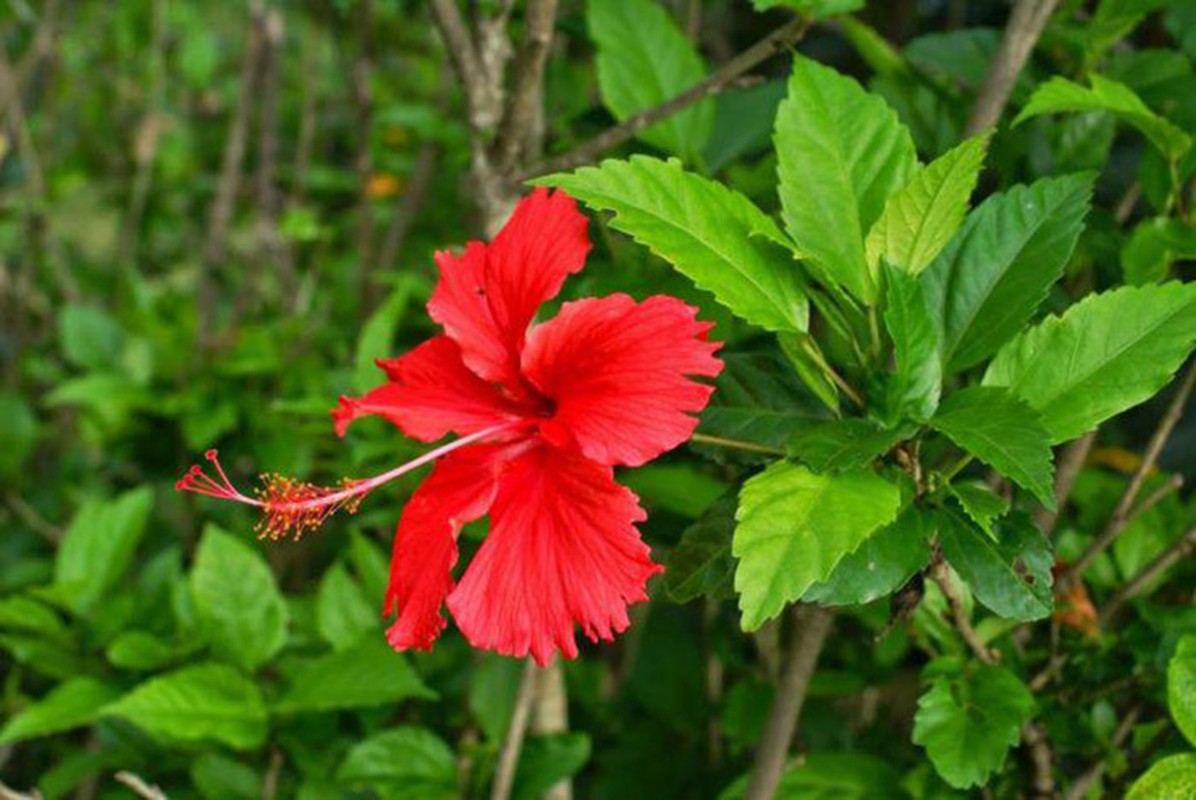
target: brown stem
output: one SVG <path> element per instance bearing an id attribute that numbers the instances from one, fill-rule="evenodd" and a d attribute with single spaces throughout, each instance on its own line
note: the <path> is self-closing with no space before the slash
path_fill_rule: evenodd
<path id="1" fill-rule="evenodd" d="M 745 800 L 768 800 L 773 797 L 779 784 L 808 690 L 821 651 L 831 626 L 832 612 L 815 606 L 795 604 L 790 613 L 794 628 L 784 659 L 784 663 L 776 696 L 766 727 L 757 749 L 749 783 L 744 796 Z"/>
<path id="2" fill-rule="evenodd" d="M 18 791 L 9 787 L 0 780 L 0 800 L 42 800 L 43 797 L 40 792 L 35 789 L 31 789 L 28 793 Z"/>
<path id="3" fill-rule="evenodd" d="M 465 94 L 471 129 L 484 131 L 495 124 L 497 102 L 491 90 L 492 82 L 488 80 L 479 54 L 455 0 L 430 0 L 429 5 L 433 20 L 446 46 L 448 56 Z"/>
<path id="4" fill-rule="evenodd" d="M 941 555 L 936 555 L 928 574 L 943 594 L 947 602 L 957 628 L 965 642 L 980 661 L 987 664 L 996 664 L 999 660 L 999 653 L 989 649 L 981 639 L 972 625 L 950 575 L 946 562 L 942 560 Z"/>
<path id="5" fill-rule="evenodd" d="M 533 124 L 540 101 L 544 70 L 551 46 L 557 12 L 557 0 L 528 0 L 525 13 L 525 34 L 514 63 L 514 87 L 498 130 L 493 151 L 497 170 L 502 173 L 509 172 L 519 157 L 528 132 Z"/>
<path id="6" fill-rule="evenodd" d="M 216 296 L 214 272 L 225 256 L 229 228 L 241 179 L 242 167 L 248 142 L 248 134 L 264 40 L 263 22 L 260 2 L 254 2 L 251 13 L 252 19 L 240 76 L 240 90 L 225 142 L 219 180 L 209 213 L 206 240 L 201 259 L 201 268 L 197 293 L 198 313 L 198 337 L 201 345 L 211 344 Z"/>
<path id="7" fill-rule="evenodd" d="M 1096 439 L 1095 430 L 1068 444 L 1059 455 L 1054 485 L 1054 495 L 1056 502 L 1056 511 L 1050 511 L 1040 505 L 1034 515 L 1034 521 L 1047 537 L 1051 535 L 1057 523 L 1059 515 L 1070 496 L 1078 476 L 1084 465 Z"/>
<path id="8" fill-rule="evenodd" d="M 796 43 L 810 26 L 807 20 L 799 18 L 789 22 L 726 63 L 701 82 L 658 106 L 639 112 L 565 153 L 539 162 L 519 173 L 517 180 L 521 181 L 550 173 L 569 170 L 590 162 L 604 152 L 631 139 L 648 127 L 683 110 L 691 105 L 716 94 L 736 79 L 774 55 Z"/>
<path id="9" fill-rule="evenodd" d="M 1090 788 L 1101 778 L 1105 769 L 1106 760 L 1103 756 L 1075 780 L 1066 794 L 1066 800 L 1081 800 L 1088 795 Z M 1124 744 L 1139 716 L 1141 711 L 1141 705 L 1134 705 L 1120 721 L 1111 739 L 1111 748 L 1119 748 Z"/>
<path id="10" fill-rule="evenodd" d="M 319 66 L 315 57 L 316 47 L 312 41 L 301 42 L 302 58 L 302 72 L 308 79 L 302 81 L 302 100 L 297 138 L 291 173 L 290 187 L 284 207 L 289 211 L 299 208 L 303 203 L 306 192 L 306 178 L 315 139 L 317 111 L 316 81 L 313 76 Z M 288 298 L 292 311 L 299 311 L 302 297 L 297 290 L 296 249 L 294 242 L 284 241 L 281 246 L 280 263 L 280 281 L 284 297 Z"/>
<path id="11" fill-rule="evenodd" d="M 64 534 L 62 529 L 45 519 L 35 508 L 14 492 L 5 492 L 3 496 L 4 502 L 16 516 L 48 542 L 52 544 L 58 544 L 62 539 Z"/>
<path id="12" fill-rule="evenodd" d="M 1028 752 L 1032 768 L 1032 778 L 1031 789 L 1036 800 L 1049 800 L 1057 796 L 1053 775 L 1054 769 L 1054 760 L 1052 750 L 1044 729 L 1041 725 L 1031 722 L 1023 726 L 1021 733 L 1022 741 Z"/>
<path id="13" fill-rule="evenodd" d="M 533 731 L 540 734 L 562 733 L 568 730 L 568 699 L 561 659 L 557 658 L 545 668 L 538 671 L 537 701 L 532 726 Z M 566 778 L 553 786 L 542 795 L 542 800 L 572 800 L 572 781 Z"/>
<path id="14" fill-rule="evenodd" d="M 716 628 L 720 609 L 720 600 L 706 598 L 703 611 L 703 644 L 705 664 L 704 676 L 705 694 L 710 708 L 718 708 L 722 700 L 725 669 L 714 644 Z M 708 722 L 707 733 L 707 752 L 711 763 L 718 763 L 722 758 L 723 742 L 719 719 L 713 714 Z"/>
<path id="15" fill-rule="evenodd" d="M 281 750 L 277 747 L 272 747 L 271 753 L 267 769 L 263 783 L 262 794 L 262 800 L 274 800 L 277 796 L 280 776 L 283 763 L 283 755 Z"/>
<path id="16" fill-rule="evenodd" d="M 166 11 L 163 0 L 152 0 L 152 46 L 150 88 L 147 109 L 135 136 L 134 155 L 136 167 L 128 209 L 120 235 L 118 252 L 122 254 L 123 261 L 131 271 L 136 268 L 139 240 L 138 233 L 152 184 L 154 166 L 165 118 L 162 112 L 165 92 L 166 60 Z"/>
<path id="17" fill-rule="evenodd" d="M 1160 575 L 1196 550 L 1196 527 L 1188 531 L 1152 561 L 1144 567 L 1119 590 L 1111 598 L 1098 615 L 1098 626 L 1105 627 L 1115 616 L 1125 604 L 1140 594 Z"/>
<path id="18" fill-rule="evenodd" d="M 167 800 L 167 796 L 159 787 L 149 784 L 137 775 L 127 771 L 122 771 L 115 774 L 115 780 L 129 788 L 137 796 L 146 800 Z"/>
<path id="19" fill-rule="evenodd" d="M 1067 569 L 1059 583 L 1064 586 L 1079 577 L 1095 559 L 1102 552 L 1121 534 L 1129 523 L 1134 502 L 1154 467 L 1163 448 L 1183 413 L 1187 401 L 1196 383 L 1196 360 L 1190 367 L 1153 435 L 1140 462 L 1104 530 Z"/>
<path id="20" fill-rule="evenodd" d="M 509 726 L 502 745 L 491 790 L 491 800 L 509 800 L 520 755 L 536 698 L 538 681 L 537 668 L 530 658 L 525 664 Z"/>
<path id="21" fill-rule="evenodd" d="M 261 59 L 258 156 L 256 187 L 258 220 L 256 233 L 259 268 L 266 265 L 273 267 L 280 262 L 281 243 L 278 228 L 280 208 L 280 198 L 277 186 L 277 165 L 279 149 L 277 104 L 280 78 L 280 53 L 283 41 L 283 17 L 280 9 L 266 7 L 264 18 L 264 39 Z"/>
<path id="22" fill-rule="evenodd" d="M 374 226 L 373 221 L 373 201 L 368 190 L 373 166 L 371 143 L 371 133 L 373 117 L 373 104 L 370 84 L 373 68 L 374 0 L 362 0 L 358 8 L 358 27 L 359 49 L 353 68 L 353 97 L 356 108 L 359 139 L 356 163 L 359 192 L 357 244 L 358 258 L 358 317 L 363 320 L 369 316 L 375 306 L 376 292 L 373 255 Z"/>
<path id="23" fill-rule="evenodd" d="M 1007 104 L 1015 83 L 1059 0 L 1016 0 L 1013 10 L 994 59 L 988 69 L 974 108 L 966 127 L 966 136 L 973 136 L 995 126 Z"/>

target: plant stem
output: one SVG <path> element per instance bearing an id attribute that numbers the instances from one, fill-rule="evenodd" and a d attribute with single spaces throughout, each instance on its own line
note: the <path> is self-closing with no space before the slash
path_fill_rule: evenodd
<path id="1" fill-rule="evenodd" d="M 751 452 L 781 456 L 787 455 L 786 451 L 779 448 L 704 434 L 694 433 L 691 437 L 691 441 L 699 443 Z"/>
<path id="2" fill-rule="evenodd" d="M 989 66 L 974 109 L 968 121 L 965 135 L 972 136 L 996 125 L 1007 103 L 1019 74 L 1022 70 L 1057 4 L 1058 0 L 1018 0 L 1015 4 L 995 57 Z"/>
<path id="3" fill-rule="evenodd" d="M 942 475 L 942 480 L 944 484 L 948 483 L 952 480 L 975 459 L 971 454 L 965 454 Z"/>
<path id="4" fill-rule="evenodd" d="M 809 337 L 803 336 L 801 342 L 801 347 L 815 363 L 828 379 L 838 387 L 858 409 L 864 409 L 866 405 L 861 395 L 837 373 L 817 348 L 813 346 Z"/>
<path id="5" fill-rule="evenodd" d="M 1115 593 L 1099 614 L 1097 622 L 1098 626 L 1103 628 L 1125 604 L 1138 595 L 1156 578 L 1168 569 L 1196 550 L 1196 528 L 1192 528 L 1157 557 L 1144 567 L 1122 588 Z"/>
<path id="6" fill-rule="evenodd" d="M 780 780 L 813 674 L 831 625 L 833 614 L 829 610 L 799 603 L 791 607 L 790 615 L 794 629 L 784 657 L 784 664 L 774 703 L 764 732 L 758 745 L 749 784 L 743 800 L 769 800 L 773 798 Z"/>
<path id="7" fill-rule="evenodd" d="M 503 742 L 491 790 L 491 800 L 509 800 L 521 750 L 537 694 L 537 668 L 532 660 L 528 659 L 523 670 L 516 700 L 507 732 Z"/>
<path id="8" fill-rule="evenodd" d="M 1000 655 L 989 649 L 980 638 L 964 610 L 962 602 L 953 583 L 946 564 L 942 559 L 941 554 L 937 554 L 930 568 L 928 575 L 940 589 L 948 604 L 957 628 L 965 642 L 979 660 L 986 664 L 996 664 Z"/>

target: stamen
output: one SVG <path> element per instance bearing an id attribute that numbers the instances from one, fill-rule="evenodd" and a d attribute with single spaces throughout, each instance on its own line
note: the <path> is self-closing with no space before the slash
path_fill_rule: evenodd
<path id="1" fill-rule="evenodd" d="M 328 517 L 341 509 L 354 514 L 363 500 L 372 490 L 457 449 L 525 424 L 522 420 L 499 424 L 461 438 L 370 479 L 344 479 L 336 487 L 325 487 L 274 474 L 262 476 L 262 488 L 256 491 L 256 497 L 248 497 L 235 487 L 221 466 L 215 450 L 206 451 L 205 457 L 214 467 L 215 477 L 209 475 L 198 465 L 193 466 L 176 482 L 175 489 L 215 498 L 232 501 L 260 508 L 264 515 L 255 527 L 259 537 L 274 540 L 292 536 L 297 540 L 304 534 L 321 526 Z"/>

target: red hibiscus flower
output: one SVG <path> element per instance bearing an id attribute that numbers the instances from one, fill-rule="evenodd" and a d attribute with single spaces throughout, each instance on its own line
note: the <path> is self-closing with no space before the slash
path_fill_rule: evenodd
<path id="1" fill-rule="evenodd" d="M 582 269 L 589 246 L 585 219 L 567 194 L 539 189 L 519 203 L 510 221 L 491 243 L 471 242 L 459 257 L 446 251 L 435 255 L 441 278 L 427 309 L 445 331 L 397 359 L 379 362 L 389 380 L 360 398 L 342 397 L 333 414 L 338 435 L 363 414 L 385 417 L 409 436 L 429 443 L 452 432 L 461 438 L 372 479 L 347 481 L 332 489 L 270 476 L 256 498 L 239 493 L 210 452 L 215 478 L 194 467 L 179 483 L 182 489 L 258 506 L 265 513 L 259 531 L 272 537 L 307 531 L 340 507 L 352 510 L 370 490 L 425 463 L 436 464 L 402 511 L 395 539 L 385 611 L 397 615 L 387 634 L 395 649 L 428 649 L 446 625 L 441 609 L 446 603 L 462 633 L 475 646 L 547 664 L 556 651 L 576 657 L 575 624 L 592 640 L 609 640 L 628 626 L 627 605 L 645 600 L 647 578 L 660 571 L 634 525 L 646 518 L 635 494 L 614 481 L 612 466 L 639 466 L 689 439 L 713 389 L 689 376 L 716 377 L 722 366 L 695 309 L 672 297 L 654 296 L 640 303 L 622 294 L 565 303 L 554 320 L 532 324 L 539 307 L 557 294 L 566 277 Z M 453 578 L 459 527 L 489 513 L 491 530 L 458 583 Z"/>

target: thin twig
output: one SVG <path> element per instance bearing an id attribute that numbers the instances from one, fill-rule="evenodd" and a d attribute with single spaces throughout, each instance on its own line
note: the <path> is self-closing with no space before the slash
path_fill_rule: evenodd
<path id="1" fill-rule="evenodd" d="M 359 191 L 357 248 L 358 254 L 358 318 L 364 320 L 372 313 L 377 295 L 374 274 L 374 247 L 373 202 L 369 189 L 373 164 L 371 143 L 372 137 L 373 109 L 371 79 L 373 68 L 374 0 L 363 0 L 358 5 L 358 53 L 353 68 L 353 95 L 357 116 L 356 123 L 359 137 L 356 164 Z"/>
<path id="2" fill-rule="evenodd" d="M 1017 80 L 1059 0 L 1016 0 L 1015 4 L 995 57 L 988 68 L 975 105 L 966 127 L 966 136 L 973 136 L 996 125 L 1004 110 Z"/>
<path id="3" fill-rule="evenodd" d="M 260 72 L 260 95 L 258 134 L 258 158 L 256 180 L 256 201 L 258 216 L 256 227 L 258 269 L 268 266 L 273 270 L 280 263 L 281 241 L 279 230 L 280 196 L 277 186 L 277 165 L 279 149 L 278 120 L 277 112 L 284 30 L 284 22 L 281 9 L 268 7 L 264 8 L 264 33 Z"/>
<path id="4" fill-rule="evenodd" d="M 148 784 L 138 776 L 128 771 L 122 771 L 115 774 L 115 780 L 126 786 L 139 797 L 145 800 L 167 800 L 167 795 L 157 786 Z"/>
<path id="5" fill-rule="evenodd" d="M 290 186 L 284 208 L 289 212 L 297 209 L 302 205 L 306 195 L 306 178 L 315 139 L 318 99 L 316 91 L 317 81 L 314 76 L 320 65 L 316 59 L 317 43 L 310 35 L 300 42 L 302 55 L 302 74 L 308 77 L 302 81 L 302 99 L 298 131 L 290 178 Z M 291 309 L 296 312 L 300 309 L 301 293 L 297 292 L 296 248 L 293 242 L 283 241 L 280 263 L 280 281 L 284 297 L 290 298 Z"/>
<path id="6" fill-rule="evenodd" d="M 1097 625 L 1104 628 L 1115 616 L 1125 604 L 1140 594 L 1160 575 L 1196 550 L 1196 527 L 1188 531 L 1142 569 L 1111 597 L 1098 615 Z"/>
<path id="7" fill-rule="evenodd" d="M 271 754 L 262 787 L 262 800 L 275 800 L 278 790 L 280 776 L 283 763 L 283 755 L 281 750 L 277 747 L 271 748 Z"/>
<path id="8" fill-rule="evenodd" d="M 704 434 L 695 433 L 690 436 L 692 442 L 757 453 L 782 456 L 787 454 L 784 449 L 742 441 Z"/>
<path id="9" fill-rule="evenodd" d="M 377 263 L 383 268 L 390 268 L 396 265 L 407 236 L 424 205 L 436 175 L 436 168 L 439 155 L 439 146 L 432 141 L 421 146 L 403 196 L 396 205 L 385 234 Z"/>
<path id="10" fill-rule="evenodd" d="M 1186 403 L 1196 384 L 1196 360 L 1190 367 L 1153 435 L 1140 462 L 1104 530 L 1067 569 L 1059 583 L 1064 585 L 1080 576 L 1095 559 L 1102 552 L 1124 531 L 1129 521 L 1134 502 L 1154 467 L 1168 439 L 1183 413 Z"/>
<path id="11" fill-rule="evenodd" d="M 1066 795 L 1066 800 L 1080 800 L 1087 796 L 1090 789 L 1101 777 L 1105 771 L 1106 758 L 1102 757 L 1076 779 L 1069 789 Z M 1120 721 L 1111 739 L 1111 748 L 1115 749 L 1121 747 L 1128 737 L 1141 712 L 1141 705 L 1134 705 Z"/>
<path id="12" fill-rule="evenodd" d="M 538 669 L 530 659 L 526 662 L 521 678 L 515 704 L 507 731 L 500 752 L 491 791 L 491 800 L 509 800 L 522 747 L 531 717 L 531 713 L 536 700 L 538 684 Z"/>
<path id="13" fill-rule="evenodd" d="M 1039 506 L 1034 515 L 1034 522 L 1049 539 L 1057 523 L 1059 516 L 1071 495 L 1078 477 L 1096 440 L 1095 430 L 1068 444 L 1059 455 L 1054 484 L 1055 511 L 1050 511 L 1044 506 Z"/>
<path id="14" fill-rule="evenodd" d="M 63 530 L 47 520 L 30 504 L 14 492 L 5 492 L 3 496 L 4 502 L 18 518 L 50 543 L 55 544 L 61 542 L 64 534 Z"/>
<path id="15" fill-rule="evenodd" d="M 958 593 L 953 583 L 945 561 L 937 554 L 927 574 L 939 588 L 947 602 L 956 626 L 965 642 L 980 661 L 987 664 L 996 664 L 999 660 L 999 653 L 988 648 L 978 635 L 966 613 Z"/>
<path id="16" fill-rule="evenodd" d="M 1038 723 L 1030 722 L 1023 726 L 1021 733 L 1022 741 L 1028 752 L 1032 768 L 1032 784 L 1033 796 L 1039 800 L 1047 800 L 1056 797 L 1054 778 L 1054 760 L 1052 750 L 1044 728 Z"/>
<path id="17" fill-rule="evenodd" d="M 540 734 L 554 734 L 566 732 L 569 726 L 568 709 L 568 698 L 561 659 L 555 659 L 545 668 L 537 671 L 538 685 L 534 716 L 531 727 L 534 732 Z M 541 800 L 572 800 L 572 779 L 564 778 L 542 794 Z"/>
<path id="18" fill-rule="evenodd" d="M 165 118 L 162 112 L 165 97 L 166 69 L 166 11 L 163 0 L 153 0 L 151 8 L 152 42 L 150 86 L 147 109 L 134 138 L 134 157 L 136 166 L 129 204 L 120 235 L 118 252 L 130 270 L 136 268 L 139 239 L 138 233 L 151 188 L 155 164 Z"/>
<path id="19" fill-rule="evenodd" d="M 501 173 L 508 173 L 517 161 L 528 131 L 534 122 L 537 107 L 540 103 L 544 69 L 551 46 L 557 12 L 557 0 L 528 0 L 525 12 L 525 30 L 524 37 L 514 63 L 514 87 L 498 130 L 493 152 L 497 170 Z"/>
<path id="20" fill-rule="evenodd" d="M 720 67 L 704 80 L 660 105 L 641 111 L 565 153 L 537 163 L 520 173 L 516 179 L 521 181 L 550 173 L 568 170 L 589 163 L 606 151 L 631 139 L 645 129 L 720 91 L 736 79 L 774 55 L 790 47 L 800 39 L 809 27 L 809 22 L 801 17 L 787 23 Z"/>
<path id="21" fill-rule="evenodd" d="M 9 787 L 0 780 L 0 800 L 43 800 L 43 795 L 35 789 L 32 789 L 27 792 L 23 793 Z"/>
<path id="22" fill-rule="evenodd" d="M 757 747 L 749 784 L 744 796 L 745 800 L 768 800 L 773 797 L 780 781 L 808 691 L 820 655 L 831 626 L 833 613 L 829 610 L 806 604 L 795 604 L 790 611 L 793 627 L 789 644 L 786 650 L 779 684 L 766 727 Z"/>
<path id="23" fill-rule="evenodd" d="M 455 0 L 430 0 L 429 5 L 433 20 L 446 46 L 447 54 L 464 92 L 471 130 L 485 130 L 494 125 L 497 118 L 496 109 L 497 103 L 490 88 L 492 83 L 488 78 L 477 49 L 474 44 Z"/>

